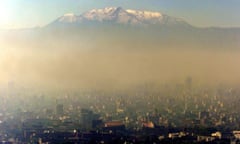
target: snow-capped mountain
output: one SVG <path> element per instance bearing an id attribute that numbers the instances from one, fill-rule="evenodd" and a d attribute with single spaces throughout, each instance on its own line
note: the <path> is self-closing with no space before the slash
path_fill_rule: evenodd
<path id="1" fill-rule="evenodd" d="M 54 23 L 61 24 L 76 24 L 94 22 L 96 22 L 105 23 L 103 22 L 120 24 L 135 25 L 139 25 L 160 24 L 165 24 L 169 25 L 182 24 L 188 24 L 182 19 L 173 17 L 163 14 L 159 12 L 145 11 L 136 10 L 128 9 L 126 10 L 120 7 L 106 7 L 108 8 L 98 9 L 93 9 L 84 13 L 80 15 L 70 14 L 66 14 L 56 20 Z"/>

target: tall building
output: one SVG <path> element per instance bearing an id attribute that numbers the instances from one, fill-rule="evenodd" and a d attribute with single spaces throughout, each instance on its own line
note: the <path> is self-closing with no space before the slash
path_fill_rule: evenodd
<path id="1" fill-rule="evenodd" d="M 63 115 L 64 113 L 64 109 L 63 104 L 57 104 L 56 109 L 56 114 L 59 115 Z"/>
<path id="2" fill-rule="evenodd" d="M 88 109 L 81 109 L 81 121 L 83 129 L 87 130 L 91 130 L 93 127 L 93 121 L 99 119 L 99 115 L 94 113 L 92 113 L 94 112 Z"/>
<path id="3" fill-rule="evenodd" d="M 192 77 L 187 77 L 185 80 L 185 86 L 186 90 L 191 91 L 192 87 Z"/>

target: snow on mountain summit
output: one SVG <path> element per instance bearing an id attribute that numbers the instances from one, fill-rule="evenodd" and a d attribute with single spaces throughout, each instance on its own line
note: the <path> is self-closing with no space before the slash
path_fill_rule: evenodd
<path id="1" fill-rule="evenodd" d="M 152 18 L 158 18 L 162 17 L 162 14 L 158 12 L 146 11 L 141 11 L 129 9 L 125 10 L 129 13 L 134 15 L 138 17 L 139 18 L 151 19 Z"/>
<path id="2" fill-rule="evenodd" d="M 159 12 L 135 10 L 129 9 L 126 10 L 120 7 L 105 7 L 107 8 L 97 9 L 93 9 L 84 13 L 83 14 L 78 16 L 74 14 L 70 13 L 71 14 L 66 14 L 59 18 L 57 21 L 61 23 L 76 23 L 95 22 L 106 22 L 122 24 L 139 25 L 160 24 L 174 24 L 183 23 L 184 21 L 178 18 L 171 17 L 166 15 Z"/>
<path id="3" fill-rule="evenodd" d="M 65 14 L 57 20 L 60 22 L 65 23 L 73 23 L 78 21 L 78 16 L 72 13 L 69 13 Z"/>
<path id="4" fill-rule="evenodd" d="M 98 9 L 94 9 L 90 11 L 83 14 L 82 16 L 87 19 L 89 20 L 106 21 L 114 21 L 118 23 L 131 24 L 142 24 L 148 20 L 156 19 L 161 20 L 162 16 L 162 14 L 157 12 L 146 11 L 132 10 L 131 9 L 125 10 L 120 7 L 106 7 L 108 8 Z"/>
<path id="5" fill-rule="evenodd" d="M 117 17 L 121 15 L 127 16 L 127 14 L 122 8 L 118 7 L 106 7 L 108 8 L 100 9 L 94 9 L 87 12 L 81 15 L 83 17 L 86 19 L 90 20 L 99 21 L 103 21 L 116 19 Z M 125 12 L 125 15 L 124 14 Z"/>

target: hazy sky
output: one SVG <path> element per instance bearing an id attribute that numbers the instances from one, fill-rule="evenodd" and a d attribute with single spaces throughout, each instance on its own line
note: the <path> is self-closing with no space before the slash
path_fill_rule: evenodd
<path id="1" fill-rule="evenodd" d="M 43 26 L 49 23 L 65 13 L 72 12 L 76 14 L 80 14 L 85 11 L 95 8 L 101 8 L 111 6 L 120 6 L 124 8 L 140 9 L 159 11 L 167 14 L 172 16 L 179 17 L 183 18 L 191 24 L 198 26 L 212 26 L 235 27 L 240 27 L 240 0 L 0 0 L 0 28 L 19 28 L 28 27 Z"/>

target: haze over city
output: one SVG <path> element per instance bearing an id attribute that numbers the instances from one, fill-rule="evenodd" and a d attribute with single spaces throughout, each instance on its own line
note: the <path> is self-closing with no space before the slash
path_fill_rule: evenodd
<path id="1" fill-rule="evenodd" d="M 61 17 L 60 14 L 66 11 L 63 6 L 64 1 L 59 1 L 58 9 L 50 8 L 51 1 L 45 11 L 39 11 L 46 2 L 23 2 L 23 7 L 11 1 L 2 1 L 7 7 L 2 9 L 3 13 L 11 10 L 9 18 L 3 17 L 2 23 L 7 23 L 11 25 L 12 19 L 21 27 L 24 27 L 24 21 L 29 22 L 31 26 L 27 29 L 2 30 L 1 53 L 1 80 L 6 82 L 9 81 L 14 81 L 18 83 L 24 83 L 40 85 L 46 85 L 66 87 L 85 87 L 89 86 L 93 87 L 107 85 L 111 86 L 119 84 L 123 85 L 150 82 L 163 83 L 167 81 L 180 81 L 185 79 L 185 77 L 192 76 L 197 82 L 210 84 L 225 83 L 238 83 L 239 77 L 238 59 L 239 55 L 238 48 L 239 29 L 231 28 L 220 28 L 216 29 L 207 27 L 213 25 L 209 20 L 210 16 L 206 15 L 199 26 L 207 28 L 199 28 L 189 22 L 183 17 L 175 17 L 161 12 L 162 5 L 169 5 L 162 9 L 168 9 L 175 13 L 185 14 L 184 10 L 176 7 L 180 7 L 179 3 L 161 1 L 150 3 L 143 1 L 138 3 L 139 8 L 135 10 L 141 12 L 145 3 L 147 11 L 159 14 L 160 18 L 152 16 L 149 20 L 149 16 L 145 15 L 146 21 L 140 18 L 135 19 L 128 9 L 121 7 L 121 11 L 116 10 L 116 14 L 117 21 L 108 18 L 111 25 L 99 23 L 106 28 L 93 28 L 86 26 L 91 16 L 96 17 L 96 22 L 107 17 L 104 16 L 112 13 L 108 10 L 113 10 L 118 7 L 96 8 L 94 7 L 110 4 L 106 2 L 100 3 L 92 3 L 93 8 L 105 11 L 103 14 L 92 14 L 93 9 L 85 10 L 81 10 L 82 4 L 87 2 L 81 1 L 69 2 L 67 8 L 76 12 L 75 6 L 79 4 L 78 13 L 83 11 L 83 15 L 79 14 L 64 14 Z M 238 15 L 226 12 L 227 17 L 233 17 L 232 21 L 228 21 L 227 18 L 215 25 L 216 27 L 237 25 Z M 198 9 L 194 10 L 188 10 L 191 17 L 190 21 L 196 21 L 201 18 L 193 13 L 199 13 Z M 44 26 L 38 28 L 30 28 L 36 26 L 36 17 L 45 24 L 39 24 Z M 25 11 L 18 11 L 28 4 L 26 11 L 32 11 L 26 16 Z M 231 1 L 225 6 L 228 10 L 228 5 L 232 4 L 233 11 L 235 1 Z M 223 19 L 224 15 L 219 18 L 219 15 L 211 17 L 213 19 Z M 155 24 L 157 19 L 160 19 L 158 29 Z M 188 6 L 193 3 L 189 1 L 183 1 Z M 153 24 L 155 28 L 147 28 L 145 27 Z M 217 4 L 222 6 L 227 3 L 220 2 Z M 129 25 L 125 30 L 121 25 Z M 141 29 L 142 33 L 136 33 L 137 29 Z M 112 1 L 111 4 L 120 4 L 116 1 Z M 65 30 L 61 32 L 60 24 Z M 161 32 L 150 32 L 154 29 Z M 79 25 L 71 29 L 71 25 Z M 128 33 L 127 29 L 131 29 L 132 33 Z M 219 10 L 214 5 L 212 9 Z M 49 15 L 54 18 L 48 20 Z M 130 4 L 129 6 L 136 7 L 136 5 Z M 209 10 L 210 14 L 215 12 Z M 125 5 L 125 0 L 121 5 Z M 154 7 L 153 3 L 158 3 Z M 37 10 L 33 9 L 35 7 L 39 8 Z M 130 23 L 125 23 L 127 19 Z M 224 24 L 227 20 L 229 24 Z M 19 12 L 18 16 L 15 12 Z M 79 33 L 75 32 L 79 29 Z"/>

